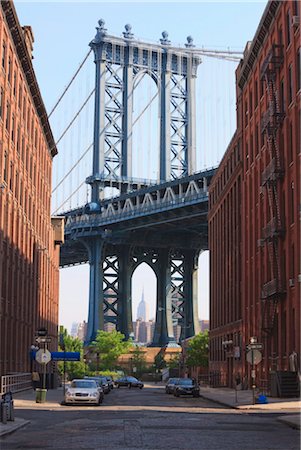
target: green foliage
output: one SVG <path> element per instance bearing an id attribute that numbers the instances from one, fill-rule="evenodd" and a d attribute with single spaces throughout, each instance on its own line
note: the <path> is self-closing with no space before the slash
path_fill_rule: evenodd
<path id="1" fill-rule="evenodd" d="M 167 367 L 170 369 L 178 368 L 179 366 L 180 357 L 180 353 L 176 353 L 178 354 L 173 355 L 167 363 Z"/>
<path id="2" fill-rule="evenodd" d="M 117 360 L 119 356 L 129 351 L 131 345 L 131 341 L 124 341 L 125 336 L 118 331 L 107 332 L 100 330 L 98 330 L 96 338 L 90 345 L 90 350 L 95 353 L 99 355 L 102 368 L 106 370 L 113 369 L 116 365 Z"/>
<path id="3" fill-rule="evenodd" d="M 65 361 L 65 370 L 69 380 L 76 378 L 82 378 L 85 374 L 85 365 L 83 361 L 83 344 L 80 340 L 69 335 L 67 331 L 64 327 L 60 326 L 59 351 L 74 352 L 80 352 L 81 360 L 75 362 Z M 58 364 L 58 370 L 62 377 L 64 374 L 64 362 L 60 361 Z"/>
<path id="4" fill-rule="evenodd" d="M 186 363 L 188 367 L 208 367 L 209 363 L 209 337 L 207 329 L 205 332 L 202 332 L 193 337 L 189 342 L 189 345 L 187 349 L 187 356 Z"/>
<path id="5" fill-rule="evenodd" d="M 140 347 L 136 345 L 134 349 L 134 350 L 131 351 L 131 370 L 133 370 L 134 366 L 136 369 L 136 373 L 135 371 L 136 376 L 140 377 L 142 374 L 146 372 L 146 362 L 145 353 Z"/>

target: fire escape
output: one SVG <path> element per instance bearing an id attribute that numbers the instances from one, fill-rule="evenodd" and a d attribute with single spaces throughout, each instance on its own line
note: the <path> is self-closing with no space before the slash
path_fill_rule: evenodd
<path id="1" fill-rule="evenodd" d="M 281 156 L 283 149 L 279 148 L 280 137 L 279 132 L 284 118 L 284 114 L 282 110 L 283 105 L 279 105 L 279 99 L 276 84 L 276 76 L 277 72 L 283 63 L 283 46 L 274 44 L 273 45 L 262 65 L 260 74 L 261 81 L 265 83 L 268 97 L 268 107 L 261 120 L 261 132 L 265 133 L 268 153 L 270 162 L 265 169 L 262 174 L 261 184 L 268 196 L 269 216 L 269 220 L 262 232 L 262 243 L 267 246 L 270 266 L 270 280 L 263 285 L 261 294 L 262 304 L 262 328 L 266 333 L 271 334 L 274 328 L 278 302 L 282 299 L 285 294 L 285 287 L 281 267 L 281 240 L 285 233 L 283 221 L 281 217 L 279 198 L 280 189 L 284 173 L 283 162 Z"/>

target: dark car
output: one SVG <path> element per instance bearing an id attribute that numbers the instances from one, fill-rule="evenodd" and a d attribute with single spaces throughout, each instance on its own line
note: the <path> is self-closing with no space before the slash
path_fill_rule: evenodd
<path id="1" fill-rule="evenodd" d="M 175 387 L 177 383 L 180 379 L 178 378 L 169 378 L 165 387 L 165 392 L 168 394 L 170 394 L 174 392 Z"/>
<path id="2" fill-rule="evenodd" d="M 108 383 L 111 390 L 114 388 L 114 382 L 111 376 L 107 376 L 106 378 Z"/>
<path id="3" fill-rule="evenodd" d="M 175 386 L 174 392 L 174 396 L 178 397 L 181 395 L 191 395 L 194 397 L 199 397 L 200 395 L 199 387 L 195 380 L 193 380 L 189 378 L 180 378 L 176 385 Z"/>
<path id="4" fill-rule="evenodd" d="M 115 381 L 115 385 L 116 385 L 118 389 L 119 387 L 124 386 L 129 387 L 127 388 L 137 387 L 141 389 L 144 387 L 144 384 L 136 378 L 131 376 L 125 376 L 127 377 L 123 377 Z"/>
<path id="5" fill-rule="evenodd" d="M 109 383 L 108 382 L 106 378 L 107 377 L 101 376 L 92 376 L 90 377 L 86 376 L 83 378 L 97 381 L 102 388 L 104 393 L 104 394 L 108 394 L 110 391 Z"/>

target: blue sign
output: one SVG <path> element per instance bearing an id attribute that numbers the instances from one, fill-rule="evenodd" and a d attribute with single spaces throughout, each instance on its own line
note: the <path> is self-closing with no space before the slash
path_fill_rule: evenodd
<path id="1" fill-rule="evenodd" d="M 51 352 L 51 360 L 54 361 L 80 361 L 80 352 L 66 352 L 62 351 L 64 352 Z M 30 358 L 31 360 L 35 360 L 36 350 L 31 350 L 30 353 Z"/>
<path id="2" fill-rule="evenodd" d="M 51 352 L 51 360 L 54 361 L 80 361 L 80 352 Z"/>

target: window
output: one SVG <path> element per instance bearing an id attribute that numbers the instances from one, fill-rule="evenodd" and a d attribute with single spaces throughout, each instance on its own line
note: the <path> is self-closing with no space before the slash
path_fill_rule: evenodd
<path id="1" fill-rule="evenodd" d="M 298 16 L 299 14 L 299 0 L 293 0 L 293 14 L 294 16 Z"/>
<path id="2" fill-rule="evenodd" d="M 18 126 L 17 130 L 17 134 L 16 149 L 18 154 L 20 154 L 20 147 L 21 149 L 20 140 L 20 126 Z"/>
<path id="3" fill-rule="evenodd" d="M 6 129 L 9 130 L 10 122 L 10 106 L 9 102 L 7 102 L 6 109 Z"/>
<path id="4" fill-rule="evenodd" d="M 6 183 L 8 182 L 8 154 L 5 150 L 4 155 L 4 169 L 3 178 Z"/>
<path id="5" fill-rule="evenodd" d="M 12 161 L 10 164 L 10 172 L 9 177 L 10 175 L 9 183 L 9 187 L 12 192 L 13 188 L 13 182 L 14 170 L 14 166 Z"/>
<path id="6" fill-rule="evenodd" d="M 290 188 L 290 223 L 294 223 L 294 206 L 294 182 L 292 182 Z"/>
<path id="7" fill-rule="evenodd" d="M 16 72 L 14 72 L 13 81 L 13 95 L 16 96 L 16 91 L 17 87 L 16 89 L 17 81 L 17 77 Z"/>
<path id="8" fill-rule="evenodd" d="M 22 87 L 20 82 L 19 88 L 19 92 L 18 105 L 18 106 L 21 111 L 22 105 Z"/>
<path id="9" fill-rule="evenodd" d="M 6 45 L 7 44 L 3 43 L 2 50 L 2 67 L 5 71 L 6 54 Z"/>
<path id="10" fill-rule="evenodd" d="M 12 67 L 12 63 L 11 58 L 9 55 L 8 62 L 8 82 L 11 84 Z"/>
<path id="11" fill-rule="evenodd" d="M 282 29 L 281 27 L 278 31 L 278 37 L 279 45 L 283 45 L 283 34 Z"/>
<path id="12" fill-rule="evenodd" d="M 297 55 L 297 78 L 296 76 L 297 82 L 297 90 L 298 92 L 301 88 L 301 58 L 300 54 L 301 50 L 299 47 Z"/>
<path id="13" fill-rule="evenodd" d="M 293 159 L 293 129 L 292 122 L 290 122 L 288 126 L 288 159 L 289 163 L 291 163 Z"/>
<path id="14" fill-rule="evenodd" d="M 255 154 L 257 155 L 259 152 L 259 135 L 258 124 L 256 124 L 255 131 Z"/>
<path id="15" fill-rule="evenodd" d="M 254 96 L 255 108 L 257 107 L 258 103 L 258 82 L 257 80 L 255 81 Z"/>
<path id="16" fill-rule="evenodd" d="M 0 94 L 0 117 L 3 118 L 3 110 L 4 96 L 4 92 L 2 88 L 1 87 Z"/>
<path id="17" fill-rule="evenodd" d="M 284 84 L 284 80 L 282 79 L 280 83 L 280 104 L 281 112 L 285 112 L 285 93 Z"/>
<path id="18" fill-rule="evenodd" d="M 248 113 L 249 115 L 248 109 L 248 105 L 246 100 L 245 102 L 245 127 L 248 123 Z"/>
<path id="19" fill-rule="evenodd" d="M 292 101 L 293 97 L 293 87 L 292 70 L 292 65 L 290 65 L 288 69 L 288 103 L 289 105 Z"/>
<path id="20" fill-rule="evenodd" d="M 286 41 L 287 48 L 290 44 L 291 40 L 291 18 L 290 11 L 289 9 L 286 15 L 286 37 L 287 43 Z"/>
<path id="21" fill-rule="evenodd" d="M 264 81 L 263 78 L 260 82 L 260 97 L 261 99 L 264 93 Z"/>
<path id="22" fill-rule="evenodd" d="M 11 121 L 11 138 L 12 142 L 14 142 L 15 136 L 14 132 L 15 124 L 15 118 L 13 113 Z"/>
<path id="23" fill-rule="evenodd" d="M 251 118 L 253 111 L 253 98 L 252 91 L 250 91 L 249 94 L 249 112 Z"/>

